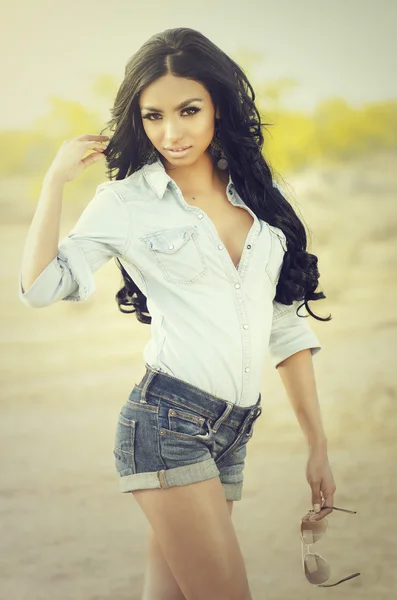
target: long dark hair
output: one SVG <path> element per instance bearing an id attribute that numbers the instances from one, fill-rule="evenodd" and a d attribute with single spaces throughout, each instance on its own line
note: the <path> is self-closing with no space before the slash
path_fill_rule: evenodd
<path id="1" fill-rule="evenodd" d="M 307 239 L 304 226 L 290 204 L 277 187 L 273 186 L 272 172 L 262 153 L 264 139 L 262 130 L 267 124 L 261 123 L 261 117 L 255 103 L 255 93 L 243 70 L 232 59 L 201 33 L 189 28 L 174 28 L 152 36 L 128 61 L 125 68 L 125 77 L 117 93 L 107 127 L 114 131 L 105 153 L 109 179 L 123 179 L 143 167 L 149 156 L 157 153 L 144 130 L 139 105 L 139 97 L 144 88 L 162 76 L 169 74 L 198 81 L 208 90 L 216 110 L 221 110 L 217 137 L 227 161 L 229 171 L 237 192 L 257 217 L 282 230 L 286 238 L 287 246 L 274 300 L 290 306 L 295 300 L 302 301 L 297 310 L 304 305 L 311 316 L 322 321 L 330 320 L 331 316 L 324 318 L 314 315 L 307 302 L 325 298 L 324 292 L 315 292 L 320 274 L 317 267 L 318 258 L 306 251 Z M 117 257 L 116 262 L 122 273 L 124 285 L 116 294 L 116 300 L 121 312 L 136 312 L 137 320 L 143 323 L 152 323 L 147 306 L 147 299 L 126 271 Z"/>

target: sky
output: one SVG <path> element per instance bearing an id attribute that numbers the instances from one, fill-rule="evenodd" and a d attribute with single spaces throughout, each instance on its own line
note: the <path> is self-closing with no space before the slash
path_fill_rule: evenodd
<path id="1" fill-rule="evenodd" d="M 36 118 L 47 113 L 50 106 L 48 100 L 52 95 L 89 105 L 92 100 L 91 87 L 98 75 L 109 74 L 121 85 L 126 62 L 149 37 L 165 29 L 184 26 L 199 30 L 233 58 L 242 50 L 262 53 L 263 58 L 249 74 L 255 89 L 255 80 L 267 82 L 286 77 L 297 79 L 300 84 L 283 99 L 285 107 L 311 111 L 322 98 L 341 97 L 358 107 L 366 102 L 397 99 L 397 0 L 225 0 L 111 0 L 0 0 L 0 21 L 3 25 L 0 40 L 0 73 L 3 92 L 0 96 L 0 130 L 29 128 Z M 110 106 L 103 111 L 104 122 L 110 117 Z"/>

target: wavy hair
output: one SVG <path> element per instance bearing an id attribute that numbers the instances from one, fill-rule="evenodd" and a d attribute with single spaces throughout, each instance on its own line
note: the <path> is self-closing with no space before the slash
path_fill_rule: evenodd
<path id="1" fill-rule="evenodd" d="M 331 316 L 324 318 L 314 315 L 307 302 L 325 298 L 324 292 L 316 292 L 319 276 L 317 255 L 307 253 L 307 238 L 304 226 L 290 204 L 273 182 L 272 171 L 262 152 L 264 141 L 262 128 L 270 124 L 261 123 L 261 117 L 255 103 L 255 92 L 242 68 L 225 53 L 201 33 L 191 28 L 175 28 L 166 30 L 151 37 L 128 61 L 125 68 L 125 77 L 117 93 L 106 128 L 112 131 L 105 153 L 108 179 L 124 179 L 144 166 L 150 156 L 159 156 L 146 134 L 143 127 L 139 104 L 139 96 L 145 88 L 162 76 L 169 74 L 198 81 L 206 88 L 212 99 L 215 109 L 219 108 L 221 116 L 216 133 L 235 187 L 247 206 L 261 219 L 272 225 L 281 229 L 286 237 L 287 247 L 276 289 L 275 300 L 289 306 L 295 301 L 302 301 L 296 312 L 304 305 L 311 316 L 320 321 L 329 321 Z M 120 311 L 125 313 L 136 312 L 137 321 L 148 324 L 151 320 L 146 297 L 128 274 L 117 257 L 116 262 L 122 274 L 124 285 L 115 296 Z"/>

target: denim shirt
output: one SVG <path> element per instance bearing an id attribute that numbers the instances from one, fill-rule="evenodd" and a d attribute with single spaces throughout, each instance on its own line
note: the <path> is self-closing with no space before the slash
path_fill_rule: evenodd
<path id="1" fill-rule="evenodd" d="M 23 293 L 19 274 L 19 298 L 30 307 L 43 307 L 59 301 L 85 301 L 95 290 L 94 273 L 112 257 L 118 257 L 123 266 L 147 298 L 147 305 L 152 318 L 150 339 L 142 352 L 145 362 L 156 369 L 188 382 L 211 394 L 244 407 L 255 405 L 261 386 L 265 355 L 268 350 L 274 366 L 300 350 L 311 349 L 312 355 L 322 348 L 307 319 L 296 316 L 297 301 L 288 306 L 274 300 L 286 245 L 286 238 L 282 231 L 257 217 L 238 194 L 230 176 L 226 193 L 231 204 L 246 209 L 254 218 L 237 269 L 221 240 L 213 223 L 203 210 L 186 203 L 179 187 L 166 172 L 161 160 L 157 159 L 124 179 L 101 183 L 71 232 L 59 242 L 58 254 L 37 278 L 27 292 Z"/>

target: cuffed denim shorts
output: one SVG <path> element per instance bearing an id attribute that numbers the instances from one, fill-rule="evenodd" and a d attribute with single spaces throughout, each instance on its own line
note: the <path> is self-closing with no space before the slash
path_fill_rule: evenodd
<path id="1" fill-rule="evenodd" d="M 116 469 L 120 477 L 120 492 L 130 492 L 140 489 L 166 488 L 194 483 L 219 476 L 227 500 L 240 500 L 242 495 L 244 462 L 246 457 L 247 443 L 252 438 L 254 423 L 261 413 L 261 393 L 256 404 L 250 407 L 242 407 L 212 395 L 182 380 L 157 370 L 146 364 L 146 372 L 140 383 L 135 385 L 120 412 L 116 429 L 114 452 Z"/>

